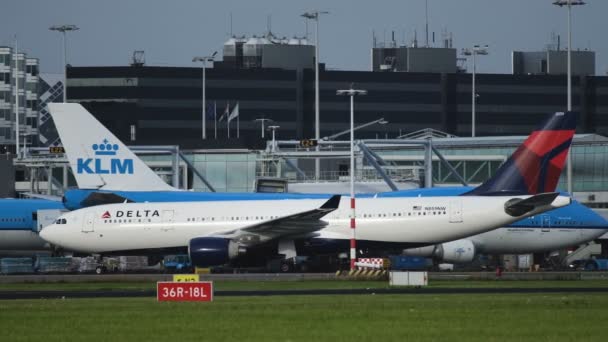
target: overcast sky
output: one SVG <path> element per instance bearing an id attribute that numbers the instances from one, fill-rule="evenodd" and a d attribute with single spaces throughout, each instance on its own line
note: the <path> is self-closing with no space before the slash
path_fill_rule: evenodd
<path id="1" fill-rule="evenodd" d="M 80 66 L 127 65 L 134 50 L 145 50 L 147 65 L 172 66 L 192 66 L 192 56 L 208 54 L 220 49 L 230 35 L 230 14 L 232 14 L 234 34 L 259 35 L 266 31 L 267 17 L 271 15 L 272 31 L 278 36 L 304 35 L 305 23 L 299 14 L 312 9 L 326 10 L 331 13 L 321 18 L 320 31 L 321 61 L 326 62 L 328 68 L 346 70 L 369 70 L 373 29 L 379 41 L 390 38 L 390 32 L 395 29 L 398 42 L 410 42 L 416 29 L 420 43 L 424 42 L 424 12 L 425 0 L 376 0 L 372 1 L 338 0 L 293 1 L 289 0 L 224 0 L 218 1 L 176 0 L 2 0 L 0 26 L 0 45 L 13 45 L 14 35 L 18 36 L 19 48 L 32 57 L 39 57 L 42 73 L 56 73 L 61 71 L 61 39 L 59 33 L 48 31 L 49 26 L 59 24 L 75 24 L 81 29 L 68 35 L 69 64 Z M 552 0 L 429 0 L 430 31 L 436 31 L 436 40 L 440 37 L 443 29 L 453 33 L 454 47 L 459 49 L 477 44 L 490 44 L 490 55 L 479 58 L 478 67 L 481 72 L 510 73 L 511 50 L 535 51 L 543 49 L 550 41 L 552 31 L 562 36 L 562 46 L 566 47 L 567 31 L 567 9 L 552 5 Z M 608 69 L 608 40 L 604 37 L 608 27 L 608 0 L 588 0 L 586 5 L 573 7 L 573 49 L 591 49 L 596 51 L 596 73 L 605 76 Z"/>

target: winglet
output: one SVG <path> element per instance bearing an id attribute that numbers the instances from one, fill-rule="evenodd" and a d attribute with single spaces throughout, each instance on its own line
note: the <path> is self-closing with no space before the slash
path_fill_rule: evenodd
<path id="1" fill-rule="evenodd" d="M 338 208 L 341 199 L 341 195 L 333 195 L 330 199 L 325 202 L 320 208 L 320 209 L 329 210 L 334 210 Z"/>

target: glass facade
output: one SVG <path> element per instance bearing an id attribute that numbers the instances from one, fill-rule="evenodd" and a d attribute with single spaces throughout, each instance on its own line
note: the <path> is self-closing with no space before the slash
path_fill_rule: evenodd
<path id="1" fill-rule="evenodd" d="M 507 147 L 466 147 L 438 148 L 441 153 L 469 184 L 478 184 L 491 177 L 498 168 L 515 150 L 515 146 Z M 572 147 L 573 175 L 573 188 L 574 192 L 589 191 L 608 191 L 608 142 L 577 145 Z M 433 165 L 433 183 L 438 184 L 460 184 L 459 180 L 450 171 L 444 164 L 434 158 Z M 380 153 L 386 160 L 398 159 L 397 156 L 417 156 L 420 160 L 396 162 L 403 165 L 414 165 L 423 166 L 423 150 L 413 150 L 389 151 Z M 563 190 L 567 188 L 566 172 L 564 168 L 557 187 Z"/>
<path id="2" fill-rule="evenodd" d="M 255 180 L 255 173 L 257 153 L 231 153 L 229 154 L 186 154 L 191 160 L 197 169 L 216 190 L 222 192 L 249 192 L 253 191 Z M 195 176 L 193 176 L 193 189 L 201 191 L 206 189 L 204 183 Z"/>
<path id="3" fill-rule="evenodd" d="M 200 174 L 219 192 L 253 192 L 256 173 L 257 152 L 208 153 L 200 152 L 195 153 L 185 151 L 184 155 L 195 167 Z M 158 171 L 157 165 L 163 165 L 163 174 L 166 174 L 171 167 L 171 157 L 167 155 L 152 156 L 148 155 L 139 157 Z M 194 173 L 190 171 L 187 177 L 193 181 L 187 187 L 196 191 L 209 191 L 202 180 L 197 177 Z M 170 176 L 165 178 L 170 184 Z"/>
<path id="4" fill-rule="evenodd" d="M 255 180 L 260 170 L 275 164 L 262 153 L 258 151 L 247 151 L 212 153 L 205 151 L 183 151 L 185 156 L 218 192 L 250 192 L 254 190 Z M 440 152 L 470 185 L 477 185 L 490 178 L 515 150 L 517 143 L 504 147 L 475 147 L 467 146 L 444 148 L 439 148 Z M 608 191 L 608 140 L 602 143 L 580 144 L 573 147 L 573 186 L 575 192 L 601 192 Z M 399 150 L 378 151 L 384 160 L 390 162 L 390 166 L 415 166 L 420 173 L 420 178 L 424 178 L 423 152 L 422 148 L 407 148 Z M 433 165 L 433 184 L 438 185 L 460 185 L 459 179 L 443 164 L 434 156 Z M 170 183 L 171 156 L 165 155 L 145 155 L 140 157 L 163 176 Z M 187 177 L 191 180 L 187 187 L 196 191 L 208 191 L 207 186 L 190 170 Z M 565 169 L 557 187 L 562 190 L 567 189 Z M 378 179 L 373 169 L 366 178 Z M 277 172 L 267 172 L 264 176 L 274 176 Z M 281 169 L 291 170 L 282 163 Z"/>

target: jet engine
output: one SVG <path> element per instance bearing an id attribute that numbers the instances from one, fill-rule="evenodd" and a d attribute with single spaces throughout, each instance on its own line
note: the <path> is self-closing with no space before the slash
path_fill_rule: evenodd
<path id="1" fill-rule="evenodd" d="M 475 255 L 475 245 L 469 240 L 462 239 L 441 244 L 442 256 L 442 260 L 449 263 L 466 263 L 470 262 L 474 259 Z"/>
<path id="2" fill-rule="evenodd" d="M 201 237 L 197 238 L 191 239 L 189 243 L 189 255 L 193 266 L 198 267 L 207 267 L 221 265 L 225 264 L 231 260 L 244 253 L 245 249 L 237 243 L 229 239 L 214 237 Z"/>
<path id="3" fill-rule="evenodd" d="M 463 239 L 436 245 L 403 250 L 403 254 L 411 256 L 426 257 L 430 257 L 443 262 L 454 263 L 464 263 L 471 262 L 475 256 L 476 249 L 474 244 L 469 240 Z"/>

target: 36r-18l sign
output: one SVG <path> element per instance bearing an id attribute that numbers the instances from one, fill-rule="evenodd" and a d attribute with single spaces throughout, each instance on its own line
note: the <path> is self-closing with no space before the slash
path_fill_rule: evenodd
<path id="1" fill-rule="evenodd" d="M 212 282 L 157 282 L 157 301 L 202 301 L 204 302 L 213 300 L 213 286 Z"/>

